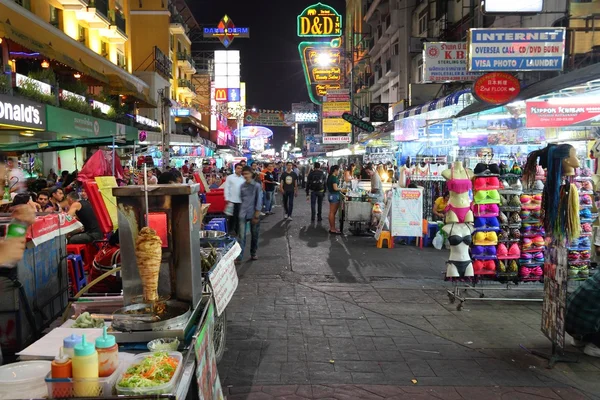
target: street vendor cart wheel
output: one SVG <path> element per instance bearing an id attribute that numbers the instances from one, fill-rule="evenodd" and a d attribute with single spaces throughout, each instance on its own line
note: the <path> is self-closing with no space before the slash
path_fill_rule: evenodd
<path id="1" fill-rule="evenodd" d="M 227 328 L 227 315 L 225 309 L 220 316 L 215 316 L 215 321 L 213 333 L 213 344 L 217 363 L 221 361 L 222 358 L 225 351 Z"/>

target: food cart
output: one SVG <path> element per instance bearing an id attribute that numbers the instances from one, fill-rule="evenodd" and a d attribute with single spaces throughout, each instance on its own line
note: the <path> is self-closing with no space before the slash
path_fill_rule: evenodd
<path id="1" fill-rule="evenodd" d="M 234 260 L 240 252 L 239 244 L 225 237 L 214 243 L 215 263 L 210 269 L 202 269 L 201 224 L 205 211 L 198 198 L 199 185 L 156 185 L 147 187 L 133 186 L 112 189 L 117 200 L 123 288 L 123 296 L 79 298 L 72 306 L 76 315 L 84 311 L 105 319 L 119 346 L 120 357 L 147 351 L 148 344 L 154 340 L 173 341 L 181 353 L 180 367 L 172 378 L 172 385 L 157 392 L 136 389 L 126 393 L 114 390 L 128 362 L 124 361 L 111 382 L 100 389 L 94 396 L 114 400 L 133 396 L 137 399 L 162 397 L 181 399 L 198 396 L 204 399 L 220 399 L 222 394 L 216 363 L 225 348 L 225 309 L 237 286 L 238 280 Z M 142 226 L 150 226 L 162 240 L 162 254 L 158 286 L 158 300 L 149 303 L 142 297 L 143 289 L 136 257 L 136 239 Z M 69 320 L 20 353 L 21 360 L 40 359 L 53 359 L 65 336 L 71 333 L 80 334 L 84 331 L 91 340 L 101 334 L 98 328 L 84 329 L 73 328 L 73 321 Z M 51 399 L 55 385 L 65 382 L 46 379 Z"/>

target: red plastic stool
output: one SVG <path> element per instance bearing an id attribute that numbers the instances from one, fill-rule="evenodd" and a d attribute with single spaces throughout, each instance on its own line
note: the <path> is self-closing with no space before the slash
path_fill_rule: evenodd
<path id="1" fill-rule="evenodd" d="M 71 254 L 67 256 L 67 262 L 69 281 L 71 290 L 73 295 L 77 294 L 82 288 L 86 286 L 87 280 L 84 269 L 84 265 L 81 255 Z"/>
<path id="2" fill-rule="evenodd" d="M 67 244 L 67 254 L 75 254 L 81 256 L 83 262 L 84 270 L 88 273 L 93 263 L 94 258 L 97 253 L 97 247 L 92 243 L 87 244 Z"/>

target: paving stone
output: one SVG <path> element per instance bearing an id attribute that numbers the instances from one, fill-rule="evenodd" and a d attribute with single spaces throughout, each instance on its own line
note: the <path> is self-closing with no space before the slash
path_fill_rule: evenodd
<path id="1" fill-rule="evenodd" d="M 359 350 L 358 352 L 361 359 L 362 360 L 388 361 L 402 361 L 404 360 L 402 356 L 399 351 L 395 350 L 379 351 L 363 351 Z"/>
<path id="2" fill-rule="evenodd" d="M 396 345 L 393 339 L 389 337 L 373 337 L 373 342 L 377 350 L 381 351 L 388 350 L 397 350 Z"/>
<path id="3" fill-rule="evenodd" d="M 360 303 L 376 303 L 386 301 L 376 292 L 371 290 L 369 291 L 353 292 L 349 292 L 350 295 L 355 302 Z"/>
<path id="4" fill-rule="evenodd" d="M 343 372 L 362 372 L 379 373 L 383 373 L 378 361 L 336 361 L 334 365 L 336 371 Z"/>
<path id="5" fill-rule="evenodd" d="M 422 360 L 407 360 L 407 364 L 410 370 L 415 377 L 428 377 L 437 376 L 433 370 L 426 361 Z"/>
<path id="6" fill-rule="evenodd" d="M 324 333 L 326 337 L 332 337 L 337 338 L 342 337 L 351 338 L 352 336 L 347 326 L 339 326 L 335 325 L 333 326 L 325 325 L 327 326 L 323 326 Z"/>

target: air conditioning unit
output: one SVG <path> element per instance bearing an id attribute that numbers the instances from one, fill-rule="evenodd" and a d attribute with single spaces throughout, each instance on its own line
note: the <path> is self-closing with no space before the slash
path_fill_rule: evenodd
<path id="1" fill-rule="evenodd" d="M 423 50 L 424 45 L 423 44 L 422 38 L 418 37 L 411 37 L 409 43 L 409 52 L 412 53 L 421 53 Z"/>

